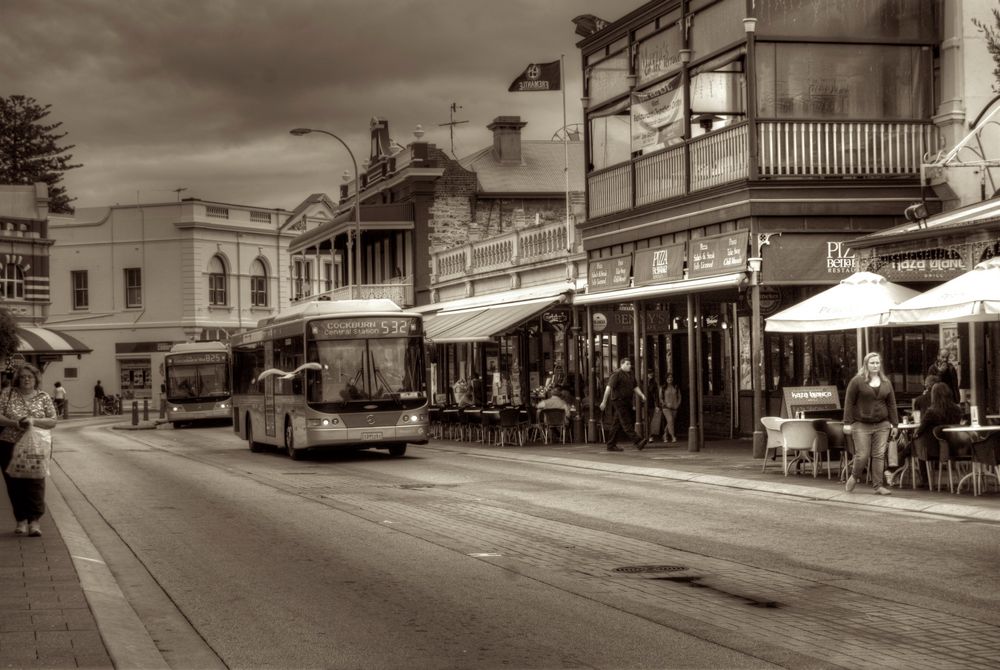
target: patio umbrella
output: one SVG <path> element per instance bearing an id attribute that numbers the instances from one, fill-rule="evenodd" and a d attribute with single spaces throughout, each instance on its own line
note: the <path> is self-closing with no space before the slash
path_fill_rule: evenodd
<path id="1" fill-rule="evenodd" d="M 972 322 L 1000 321 L 1000 256 L 978 264 L 971 270 L 891 308 L 890 324 Z"/>
<path id="2" fill-rule="evenodd" d="M 863 328 L 887 325 L 890 309 L 903 302 L 918 296 L 918 292 L 891 282 L 879 275 L 868 272 L 857 272 L 830 288 L 766 319 L 765 330 L 772 332 L 801 333 Z"/>

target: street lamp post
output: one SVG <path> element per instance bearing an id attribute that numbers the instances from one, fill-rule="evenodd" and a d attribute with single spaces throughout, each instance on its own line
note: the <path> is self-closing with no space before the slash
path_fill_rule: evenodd
<path id="1" fill-rule="evenodd" d="M 334 133 L 322 129 L 302 128 L 296 128 L 289 131 L 291 135 L 300 136 L 315 133 L 325 134 L 340 142 L 349 154 L 353 165 L 355 184 L 355 206 L 354 210 L 355 226 L 355 239 L 354 268 L 348 263 L 348 282 L 352 289 L 352 297 L 361 298 L 360 282 L 361 274 L 361 215 L 360 184 L 358 164 L 354 155 L 347 143 Z M 355 283 L 355 275 L 359 281 Z"/>

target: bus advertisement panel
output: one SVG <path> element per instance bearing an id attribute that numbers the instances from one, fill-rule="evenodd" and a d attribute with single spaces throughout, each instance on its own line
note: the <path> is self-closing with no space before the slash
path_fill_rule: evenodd
<path id="1" fill-rule="evenodd" d="M 231 420 L 230 354 L 226 345 L 220 342 L 194 342 L 174 345 L 164 358 L 164 376 L 166 411 L 166 417 L 176 428 L 197 421 L 220 420 Z"/>
<path id="2" fill-rule="evenodd" d="M 428 439 L 428 406 L 425 377 L 422 319 L 419 314 L 404 312 L 388 299 L 305 303 L 260 324 L 257 329 L 233 337 L 234 428 L 255 452 L 267 444 L 286 450 L 292 458 L 300 459 L 306 450 L 316 448 L 383 448 L 397 456 L 405 454 L 407 444 L 426 444 Z"/>

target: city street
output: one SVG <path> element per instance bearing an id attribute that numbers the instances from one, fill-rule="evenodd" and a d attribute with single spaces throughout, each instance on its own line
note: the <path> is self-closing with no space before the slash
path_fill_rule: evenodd
<path id="1" fill-rule="evenodd" d="M 170 667 L 595 667 L 992 667 L 1000 647 L 1000 586 L 995 567 L 1000 528 L 996 524 L 821 501 L 587 468 L 588 457 L 630 459 L 638 453 L 600 454 L 598 445 L 503 450 L 448 441 L 412 448 L 401 460 L 380 452 L 316 456 L 297 463 L 278 453 L 252 454 L 228 427 L 118 431 L 102 425 L 64 425 L 57 440 L 55 482 L 109 567 Z"/>

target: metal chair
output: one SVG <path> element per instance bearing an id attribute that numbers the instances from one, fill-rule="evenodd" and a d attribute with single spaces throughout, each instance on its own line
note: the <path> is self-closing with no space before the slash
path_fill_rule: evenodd
<path id="1" fill-rule="evenodd" d="M 566 438 L 566 430 L 568 426 L 567 415 L 566 410 L 555 408 L 545 408 L 541 410 L 541 420 L 544 430 L 544 441 L 548 445 L 551 432 L 557 432 L 562 443 L 565 444 Z"/>
<path id="2" fill-rule="evenodd" d="M 786 478 L 790 467 L 798 462 L 812 462 L 814 479 L 818 474 L 818 464 L 823 453 L 827 455 L 827 475 L 830 479 L 830 468 L 829 451 L 827 447 L 827 437 L 822 427 L 824 420 L 802 419 L 788 419 L 783 421 L 780 428 L 783 441 L 783 457 L 784 473 Z M 796 452 L 790 463 L 788 458 L 788 452 Z"/>
<path id="3" fill-rule="evenodd" d="M 853 440 L 850 435 L 844 432 L 844 423 L 840 421 L 832 421 L 828 420 L 823 423 L 823 430 L 827 436 L 828 460 L 835 454 L 839 460 L 840 481 L 845 481 L 853 460 L 854 452 Z"/>
<path id="4" fill-rule="evenodd" d="M 940 465 L 940 460 L 942 449 L 947 449 L 947 445 L 936 435 L 931 431 L 917 436 L 913 441 L 913 447 L 914 457 L 925 464 L 926 476 L 928 490 L 934 491 L 934 481 L 932 475 L 932 462 Z M 940 479 L 938 482 L 938 490 L 940 490 Z"/>
<path id="5" fill-rule="evenodd" d="M 520 410 L 516 408 L 502 408 L 499 412 L 499 420 L 496 432 L 496 442 L 498 446 L 504 447 L 509 438 L 511 445 L 516 441 L 519 446 L 523 446 L 524 440 L 524 436 L 523 427 L 527 424 L 520 422 Z"/>
<path id="6" fill-rule="evenodd" d="M 761 422 L 765 429 L 766 433 L 766 443 L 762 473 L 766 470 L 769 455 L 770 453 L 772 459 L 775 458 L 779 450 L 783 449 L 784 443 L 780 428 L 781 423 L 785 420 L 779 417 L 770 416 L 761 418 Z"/>
<path id="7" fill-rule="evenodd" d="M 956 471 L 960 473 L 963 466 L 967 464 L 971 470 L 974 439 L 972 434 L 968 432 L 947 432 L 943 430 L 946 426 L 938 426 L 933 429 L 933 435 L 943 442 L 941 449 L 938 470 L 938 490 L 940 490 L 940 483 L 943 466 L 947 463 L 949 492 L 955 493 L 955 483 L 953 479 L 953 463 Z"/>

